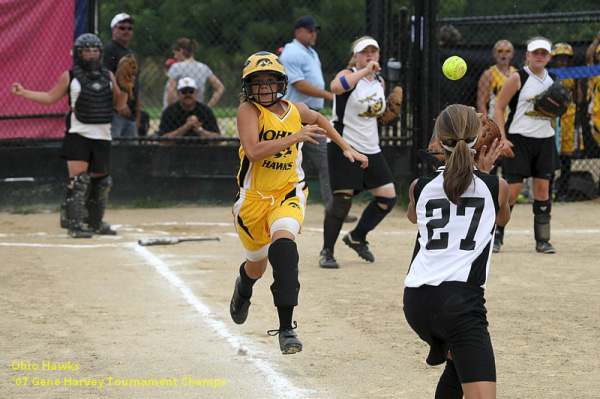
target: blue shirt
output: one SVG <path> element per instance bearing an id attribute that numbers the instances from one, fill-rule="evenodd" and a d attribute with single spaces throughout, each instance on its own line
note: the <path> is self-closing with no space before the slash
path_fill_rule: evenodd
<path id="1" fill-rule="evenodd" d="M 324 107 L 324 99 L 309 96 L 299 92 L 293 86 L 294 83 L 304 80 L 310 83 L 314 86 L 320 89 L 324 89 L 325 85 L 321 67 L 321 63 L 317 53 L 312 47 L 307 48 L 302 45 L 298 40 L 294 39 L 291 43 L 287 43 L 284 48 L 280 57 L 280 60 L 284 66 L 288 77 L 288 86 L 287 93 L 284 98 L 292 102 L 304 102 L 310 109 L 319 110 Z"/>

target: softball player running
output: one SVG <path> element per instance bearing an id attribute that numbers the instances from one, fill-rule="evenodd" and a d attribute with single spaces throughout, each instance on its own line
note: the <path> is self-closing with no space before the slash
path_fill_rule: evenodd
<path id="1" fill-rule="evenodd" d="M 238 128 L 241 145 L 239 150 L 240 164 L 238 175 L 239 193 L 233 208 L 234 224 L 245 250 L 246 258 L 240 268 L 230 305 L 230 314 L 235 323 L 243 324 L 247 317 L 254 283 L 265 273 L 268 261 L 272 264 L 274 281 L 271 287 L 274 303 L 278 311 L 280 327 L 269 331 L 269 335 L 278 335 L 282 354 L 292 354 L 302 350 L 302 344 L 292 326 L 293 310 L 297 306 L 300 286 L 298 279 L 298 253 L 295 240 L 301 229 L 305 212 L 308 191 L 302 164 L 302 145 L 306 140 L 317 144 L 316 138 L 327 136 L 340 146 L 345 157 L 352 161 L 359 161 L 364 169 L 368 164 L 368 158 L 350 147 L 325 118 L 302 103 L 295 104 L 283 99 L 287 85 L 287 77 L 283 66 L 276 55 L 266 52 L 258 52 L 247 59 L 243 70 L 242 85 L 243 97 L 238 112 Z"/>
<path id="2" fill-rule="evenodd" d="M 426 362 L 431 365 L 447 364 L 437 386 L 435 398 L 462 398 L 464 393 L 466 398 L 496 398 L 496 373 L 494 356 L 488 329 L 484 296 L 492 249 L 494 224 L 504 225 L 509 221 L 508 184 L 501 178 L 488 174 L 498 154 L 499 147 L 497 139 L 489 150 L 483 148 L 476 168 L 472 149 L 482 125 L 473 108 L 456 104 L 448 107 L 440 114 L 435 125 L 435 131 L 445 150 L 445 164 L 432 174 L 415 180 L 410 187 L 410 201 L 407 217 L 412 222 L 418 224 L 418 233 L 412 261 L 405 281 L 404 302 L 404 313 L 409 324 L 419 337 L 431 346 Z"/>

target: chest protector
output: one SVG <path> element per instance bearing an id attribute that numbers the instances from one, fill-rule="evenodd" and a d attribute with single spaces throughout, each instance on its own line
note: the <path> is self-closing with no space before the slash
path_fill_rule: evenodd
<path id="1" fill-rule="evenodd" d="M 71 80 L 76 77 L 81 86 L 81 91 L 75 104 L 74 110 L 76 118 L 83 123 L 96 124 L 112 123 L 113 97 L 113 93 L 110 85 L 111 81 L 109 70 L 103 67 L 93 75 L 90 75 L 77 65 L 71 71 Z"/>

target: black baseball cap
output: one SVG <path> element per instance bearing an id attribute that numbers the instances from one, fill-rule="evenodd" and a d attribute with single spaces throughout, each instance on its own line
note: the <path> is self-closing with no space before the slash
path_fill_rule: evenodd
<path id="1" fill-rule="evenodd" d="M 300 17 L 296 20 L 296 21 L 294 25 L 294 30 L 298 29 L 299 28 L 305 28 L 309 30 L 311 30 L 314 28 L 321 29 L 321 27 L 313 17 L 309 15 L 305 15 Z"/>

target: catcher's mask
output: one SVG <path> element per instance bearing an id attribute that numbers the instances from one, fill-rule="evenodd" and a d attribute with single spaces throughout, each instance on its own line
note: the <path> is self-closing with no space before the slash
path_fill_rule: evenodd
<path id="1" fill-rule="evenodd" d="M 90 33 L 86 33 L 81 35 L 75 40 L 73 52 L 78 65 L 83 69 L 88 72 L 97 73 L 101 67 L 103 46 L 101 41 L 99 37 Z M 85 48 L 98 48 L 100 51 L 99 57 L 95 60 L 85 60 L 81 51 Z"/>
<path id="2" fill-rule="evenodd" d="M 241 82 L 244 95 L 247 99 L 263 106 L 268 107 L 280 101 L 286 93 L 288 80 L 284 67 L 281 63 L 276 55 L 268 52 L 261 51 L 250 56 L 245 63 Z M 279 79 L 268 84 L 259 82 L 255 83 L 251 83 L 252 77 L 264 73 L 274 75 Z M 253 85 L 259 87 L 260 94 L 271 94 L 271 100 L 266 102 L 260 100 L 260 96 L 254 97 L 252 90 Z M 273 92 L 270 87 L 271 84 L 278 84 L 277 92 Z"/>
<path id="3" fill-rule="evenodd" d="M 567 43 L 561 42 L 562 43 L 557 43 L 553 45 L 552 50 L 551 52 L 552 56 L 562 55 L 566 55 L 572 57 L 573 57 L 574 53 L 572 47 L 572 46 Z"/>

